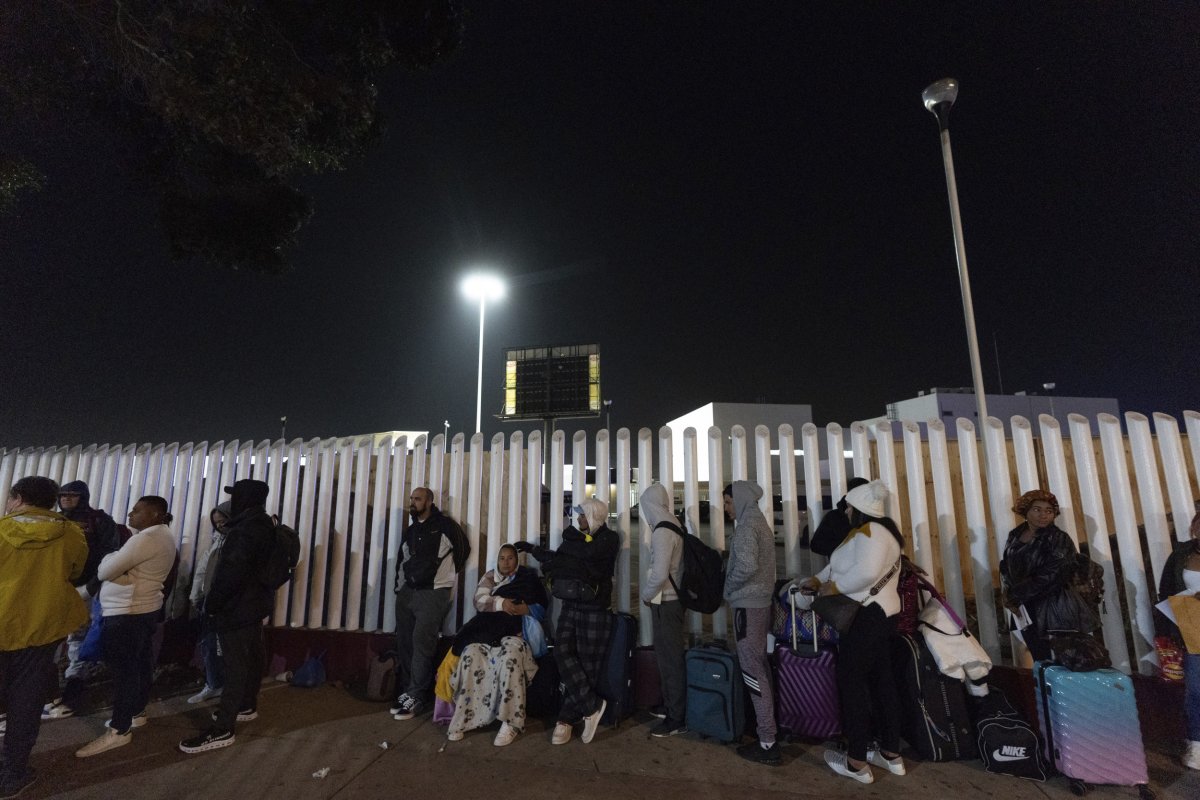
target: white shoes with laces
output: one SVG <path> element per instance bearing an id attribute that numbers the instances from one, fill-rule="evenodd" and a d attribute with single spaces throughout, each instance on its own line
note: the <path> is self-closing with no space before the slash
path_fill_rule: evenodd
<path id="1" fill-rule="evenodd" d="M 569 742 L 572 736 L 572 726 L 562 722 L 557 722 L 553 732 L 551 741 L 553 745 L 563 745 Z"/>

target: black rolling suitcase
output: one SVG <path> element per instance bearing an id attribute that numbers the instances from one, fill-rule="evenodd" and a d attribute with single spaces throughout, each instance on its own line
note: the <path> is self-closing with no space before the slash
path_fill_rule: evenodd
<path id="1" fill-rule="evenodd" d="M 966 691 L 963 682 L 943 676 L 921 637 L 900 635 L 893 638 L 893 666 L 901 703 L 901 735 L 924 761 L 950 761 L 977 757 L 976 736 L 969 711 Z"/>

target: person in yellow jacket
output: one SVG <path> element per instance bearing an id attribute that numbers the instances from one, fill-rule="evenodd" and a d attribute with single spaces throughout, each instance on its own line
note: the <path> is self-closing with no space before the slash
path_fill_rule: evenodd
<path id="1" fill-rule="evenodd" d="M 33 476 L 20 479 L 11 487 L 0 523 L 0 672 L 5 675 L 3 700 L 8 709 L 0 782 L 0 798 L 14 797 L 35 781 L 34 771 L 27 764 L 40 727 L 42 705 L 48 690 L 48 677 L 54 674 L 53 659 L 56 646 L 90 617 L 86 605 L 71 582 L 82 574 L 89 550 L 81 527 L 52 510 L 57 501 L 59 485 L 49 478 Z"/>

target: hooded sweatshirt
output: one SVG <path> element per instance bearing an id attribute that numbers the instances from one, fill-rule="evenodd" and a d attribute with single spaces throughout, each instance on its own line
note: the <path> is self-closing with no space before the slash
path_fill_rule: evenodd
<path id="1" fill-rule="evenodd" d="M 0 518 L 0 651 L 11 651 L 48 644 L 63 638 L 88 621 L 88 608 L 72 584 L 82 573 L 88 554 L 86 539 L 78 526 L 52 510 L 27 506 Z"/>
<path id="2" fill-rule="evenodd" d="M 99 597 L 104 617 L 156 613 L 162 608 L 164 599 L 164 584 L 174 565 L 176 554 L 174 534 L 166 524 L 158 524 L 132 535 L 119 550 L 104 557 L 97 570 L 97 576 L 102 582 Z"/>
<path id="3" fill-rule="evenodd" d="M 220 550 L 224 543 L 225 535 L 212 521 L 215 514 L 220 513 L 224 515 L 227 521 L 231 516 L 231 505 L 229 501 L 225 501 L 213 509 L 210 513 L 210 523 L 214 524 L 210 545 L 197 561 L 193 582 L 189 598 L 194 605 L 198 603 L 209 593 L 219 560 Z"/>
<path id="4" fill-rule="evenodd" d="M 77 524 L 83 531 L 88 547 L 88 559 L 80 576 L 75 581 L 75 586 L 82 586 L 94 582 L 99 563 L 104 556 L 119 549 L 122 544 L 115 521 L 104 511 L 90 507 L 90 489 L 84 481 L 76 480 L 60 486 L 60 493 L 78 493 L 80 497 L 76 507 L 68 511 L 63 511 L 62 515 Z M 98 587 L 94 586 L 89 588 L 94 595 Z"/>
<path id="5" fill-rule="evenodd" d="M 552 580 L 560 578 L 575 578 L 588 581 L 596 585 L 596 599 L 591 602 L 578 602 L 580 607 L 608 609 L 611 604 L 612 584 L 617 554 L 621 547 L 620 536 L 606 526 L 608 505 L 597 498 L 590 498 L 580 503 L 590 530 L 586 534 L 572 525 L 562 532 L 562 542 L 556 551 L 539 545 L 533 548 L 532 553 L 541 564 L 543 570 Z"/>
<path id="6" fill-rule="evenodd" d="M 729 552 L 724 595 L 730 606 L 736 608 L 770 608 L 776 575 L 774 531 L 757 505 L 763 491 L 755 482 L 742 480 L 732 483 L 732 494 L 735 517 L 734 532 L 728 543 Z"/>
<path id="7" fill-rule="evenodd" d="M 214 631 L 221 632 L 258 624 L 273 611 L 275 590 L 263 583 L 260 577 L 267 565 L 275 542 L 274 523 L 264 508 L 270 487 L 263 481 L 245 479 L 236 482 L 230 489 L 230 521 L 227 526 L 219 561 L 213 574 L 205 604 L 205 613 Z"/>
<path id="8" fill-rule="evenodd" d="M 683 539 L 677 532 L 667 527 L 657 527 L 664 522 L 678 526 L 678 522 L 669 509 L 669 496 L 663 484 L 655 482 L 644 491 L 639 500 L 639 514 L 651 528 L 650 559 L 647 577 L 640 590 L 641 601 L 649 603 L 660 603 L 679 599 L 674 587 L 678 585 L 682 577 Z"/>

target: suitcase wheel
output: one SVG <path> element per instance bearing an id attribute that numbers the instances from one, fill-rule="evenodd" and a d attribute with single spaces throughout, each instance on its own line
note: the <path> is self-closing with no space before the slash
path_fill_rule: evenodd
<path id="1" fill-rule="evenodd" d="M 1088 784 L 1081 780 L 1075 779 L 1071 779 L 1069 786 L 1071 793 L 1077 796 L 1085 796 L 1089 790 Z"/>

